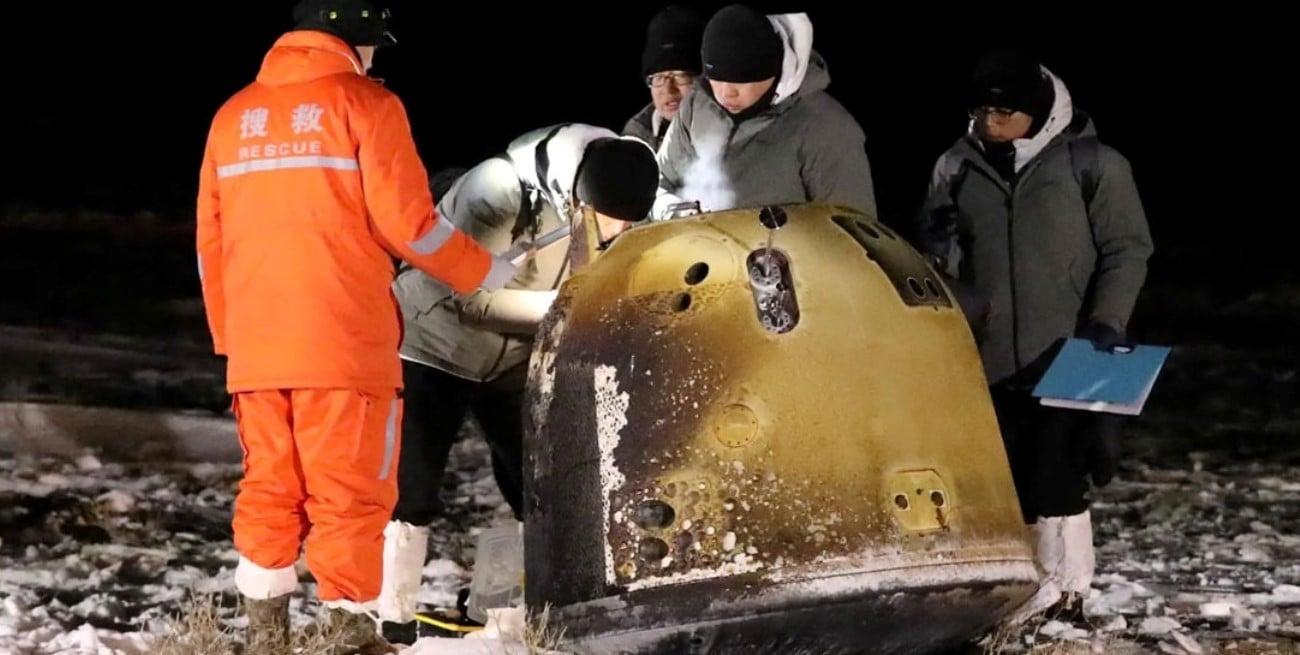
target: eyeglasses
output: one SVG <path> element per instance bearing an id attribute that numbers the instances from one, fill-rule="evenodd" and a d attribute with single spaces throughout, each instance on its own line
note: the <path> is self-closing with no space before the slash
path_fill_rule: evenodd
<path id="1" fill-rule="evenodd" d="M 659 73 L 647 76 L 646 81 L 647 86 L 654 88 L 661 88 L 670 82 L 677 86 L 689 86 L 693 81 L 695 76 L 689 73 L 677 72 L 672 73 Z"/>
<path id="2" fill-rule="evenodd" d="M 992 107 L 987 106 L 973 108 L 968 111 L 971 118 L 979 120 L 987 118 L 991 118 L 995 122 L 1005 122 L 1011 118 L 1018 110 L 999 107 Z"/>

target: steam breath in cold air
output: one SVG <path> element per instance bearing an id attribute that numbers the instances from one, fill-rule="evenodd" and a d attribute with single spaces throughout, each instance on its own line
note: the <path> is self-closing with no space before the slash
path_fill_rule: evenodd
<path id="1" fill-rule="evenodd" d="M 722 163 L 723 156 L 725 152 L 725 139 L 721 136 L 707 136 L 696 141 L 697 158 L 684 174 L 684 183 L 679 196 L 684 200 L 694 200 L 699 202 L 701 211 L 707 212 L 729 209 L 734 206 L 734 194 Z"/>

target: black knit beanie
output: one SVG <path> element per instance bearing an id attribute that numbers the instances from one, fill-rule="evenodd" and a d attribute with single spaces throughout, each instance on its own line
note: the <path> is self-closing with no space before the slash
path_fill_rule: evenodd
<path id="1" fill-rule="evenodd" d="M 701 71 L 700 53 L 703 25 L 702 17 L 692 9 L 678 5 L 670 5 L 653 18 L 647 28 L 646 40 L 642 56 L 642 76 L 648 76 L 659 72 L 679 70 L 697 74 Z"/>
<path id="2" fill-rule="evenodd" d="M 784 47 L 773 25 L 766 16 L 745 5 L 735 4 L 719 10 L 710 20 L 704 30 L 702 46 L 702 58 L 705 76 L 709 79 L 722 82 L 741 83 L 756 82 L 779 76 L 783 65 Z"/>
<path id="3" fill-rule="evenodd" d="M 994 50 L 983 55 L 976 64 L 972 75 L 968 99 L 968 108 L 991 107 L 1010 109 L 1028 114 L 1038 119 L 1045 119 L 1051 108 L 1055 95 L 1051 82 L 1043 72 L 1039 62 L 1024 53 L 1012 50 Z"/>
<path id="4" fill-rule="evenodd" d="M 653 151 L 643 142 L 634 138 L 603 137 L 592 141 L 586 146 L 583 158 L 576 174 L 575 191 L 577 198 L 600 213 L 626 221 L 640 221 L 648 215 L 653 205 L 658 187 L 660 171 Z"/>

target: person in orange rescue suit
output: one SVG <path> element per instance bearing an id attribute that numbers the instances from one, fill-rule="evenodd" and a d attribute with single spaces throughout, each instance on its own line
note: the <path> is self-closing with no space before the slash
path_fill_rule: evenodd
<path id="1" fill-rule="evenodd" d="M 294 10 L 295 27 L 274 41 L 254 80 L 223 103 L 211 122 L 199 180 L 196 235 L 202 293 L 216 354 L 227 357 L 227 380 L 244 455 L 244 472 L 234 506 L 234 543 L 240 557 L 234 576 L 249 616 L 248 652 L 270 652 L 288 644 L 288 599 L 299 583 L 294 567 L 301 548 L 318 586 L 317 592 L 350 652 L 385 652 L 371 615 L 381 588 L 384 530 L 398 496 L 396 479 L 402 408 L 400 359 L 401 313 L 391 290 L 397 257 L 462 293 L 500 289 L 515 270 L 437 214 L 401 99 L 367 76 L 376 48 L 395 42 L 387 26 L 387 11 L 366 0 L 302 0 Z"/>

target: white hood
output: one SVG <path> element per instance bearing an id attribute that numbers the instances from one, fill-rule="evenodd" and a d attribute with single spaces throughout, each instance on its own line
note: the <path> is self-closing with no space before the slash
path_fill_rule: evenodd
<path id="1" fill-rule="evenodd" d="M 1031 138 L 1014 140 L 1013 144 L 1015 151 L 1015 169 L 1017 173 L 1030 161 L 1041 152 L 1044 147 L 1069 126 L 1073 119 L 1073 103 L 1068 89 L 1062 80 L 1044 66 L 1039 67 L 1053 84 L 1054 92 L 1054 102 L 1048 117 L 1039 132 Z M 975 134 L 975 123 L 973 118 L 968 127 L 970 133 Z M 976 143 L 983 143 L 976 139 Z"/>
<path id="2" fill-rule="evenodd" d="M 806 13 L 792 13 L 767 16 L 782 40 L 784 52 L 781 77 L 773 99 L 773 105 L 778 104 L 792 96 L 799 90 L 807 73 L 813 41 L 813 27 L 810 19 Z"/>

